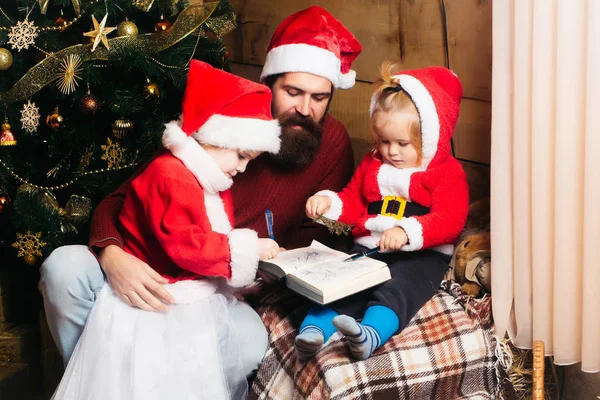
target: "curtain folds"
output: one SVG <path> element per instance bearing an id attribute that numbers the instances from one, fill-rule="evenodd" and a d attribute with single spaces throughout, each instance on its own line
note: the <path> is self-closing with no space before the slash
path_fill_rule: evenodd
<path id="1" fill-rule="evenodd" d="M 502 337 L 507 330 L 517 347 L 531 348 L 533 340 L 544 340 L 547 355 L 554 355 L 555 364 L 570 364 L 582 361 L 582 371 L 600 372 L 600 267 L 600 2 L 596 0 L 504 0 L 493 2 L 493 74 L 491 175 L 491 230 L 493 261 L 493 309 L 497 335 Z"/>

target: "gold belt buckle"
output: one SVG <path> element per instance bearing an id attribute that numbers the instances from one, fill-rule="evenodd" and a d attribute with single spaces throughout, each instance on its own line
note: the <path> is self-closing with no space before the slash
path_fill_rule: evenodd
<path id="1" fill-rule="evenodd" d="M 382 209 L 380 215 L 391 216 L 399 220 L 402 219 L 405 211 L 407 201 L 405 198 L 398 196 L 385 196 L 383 199 Z M 388 205 L 390 201 L 398 201 L 400 204 L 399 209 L 396 213 L 390 212 L 386 212 Z"/>

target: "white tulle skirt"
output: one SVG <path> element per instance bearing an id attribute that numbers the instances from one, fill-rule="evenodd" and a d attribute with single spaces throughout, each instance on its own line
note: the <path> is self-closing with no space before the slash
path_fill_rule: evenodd
<path id="1" fill-rule="evenodd" d="M 184 281 L 164 286 L 175 297 L 177 304 L 171 306 L 167 313 L 147 312 L 127 305 L 112 290 L 108 284 L 103 287 L 90 314 L 83 333 L 76 347 L 53 399 L 100 400 L 130 400 L 245 399 L 247 395 L 247 386 L 232 325 L 229 320 L 229 311 L 236 301 L 217 292 L 214 283 L 207 281 Z"/>

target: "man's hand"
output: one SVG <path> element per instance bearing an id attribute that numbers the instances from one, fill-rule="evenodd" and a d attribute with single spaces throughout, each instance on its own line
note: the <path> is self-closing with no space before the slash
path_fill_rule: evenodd
<path id="1" fill-rule="evenodd" d="M 328 211 L 331 206 L 331 200 L 328 196 L 314 195 L 309 198 L 306 203 L 305 208 L 306 215 L 310 218 L 316 218 L 321 215 Z"/>
<path id="2" fill-rule="evenodd" d="M 165 303 L 172 304 L 176 301 L 172 296 L 162 285 L 168 283 L 168 279 L 164 278 L 144 262 L 115 245 L 110 245 L 100 251 L 98 259 L 100 264 L 106 275 L 107 279 L 113 290 L 121 299 L 131 306 L 137 307 L 146 311 L 153 311 L 168 312 L 168 307 Z"/>
<path id="3" fill-rule="evenodd" d="M 406 233 L 403 229 L 399 227 L 395 227 L 384 231 L 378 244 L 381 252 L 388 251 L 396 251 L 401 249 L 401 247 L 408 243 L 408 238 Z"/>

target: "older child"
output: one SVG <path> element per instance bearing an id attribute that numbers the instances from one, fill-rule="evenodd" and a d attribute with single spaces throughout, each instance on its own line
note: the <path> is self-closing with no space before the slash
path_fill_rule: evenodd
<path id="1" fill-rule="evenodd" d="M 341 192 L 321 191 L 307 200 L 306 214 L 313 218 L 321 214 L 328 218 L 355 225 L 353 232 L 357 252 L 380 246 L 381 253 L 373 257 L 385 261 L 390 267 L 392 279 L 379 286 L 324 307 L 313 307 L 303 322 L 294 343 L 300 360 L 312 357 L 337 329 L 347 338 L 352 355 L 359 359 L 366 359 L 396 333 L 402 330 L 438 287 L 447 269 L 453 246 L 466 220 L 468 209 L 468 188 L 465 175 L 460 164 L 450 153 L 450 141 L 457 120 L 463 87 L 455 74 L 445 68 L 434 67 L 392 74 L 393 64 L 385 63 L 382 68 L 382 79 L 373 95 L 370 108 L 372 132 L 375 140 L 375 149 L 363 159 L 349 184 Z M 359 324 L 353 317 L 363 317 Z"/>
<path id="2" fill-rule="evenodd" d="M 280 251 L 277 243 L 269 239 L 259 239 L 254 231 L 247 229 L 234 229 L 232 199 L 229 191 L 234 175 L 244 172 L 248 162 L 264 151 L 275 153 L 280 149 L 280 126 L 270 115 L 271 92 L 267 87 L 240 78 L 198 61 L 191 62 L 182 109 L 182 124 L 175 121 L 167 124 L 162 143 L 169 151 L 155 158 L 132 183 L 120 215 L 125 250 L 144 261 L 170 282 L 165 287 L 176 300 L 167 313 L 151 313 L 132 307 L 121 300 L 106 283 L 99 295 L 60 385 L 55 394 L 55 399 L 236 399 L 245 398 L 247 386 L 232 329 L 229 312 L 235 301 L 231 288 L 247 285 L 255 279 L 258 261 L 272 258 Z"/>

